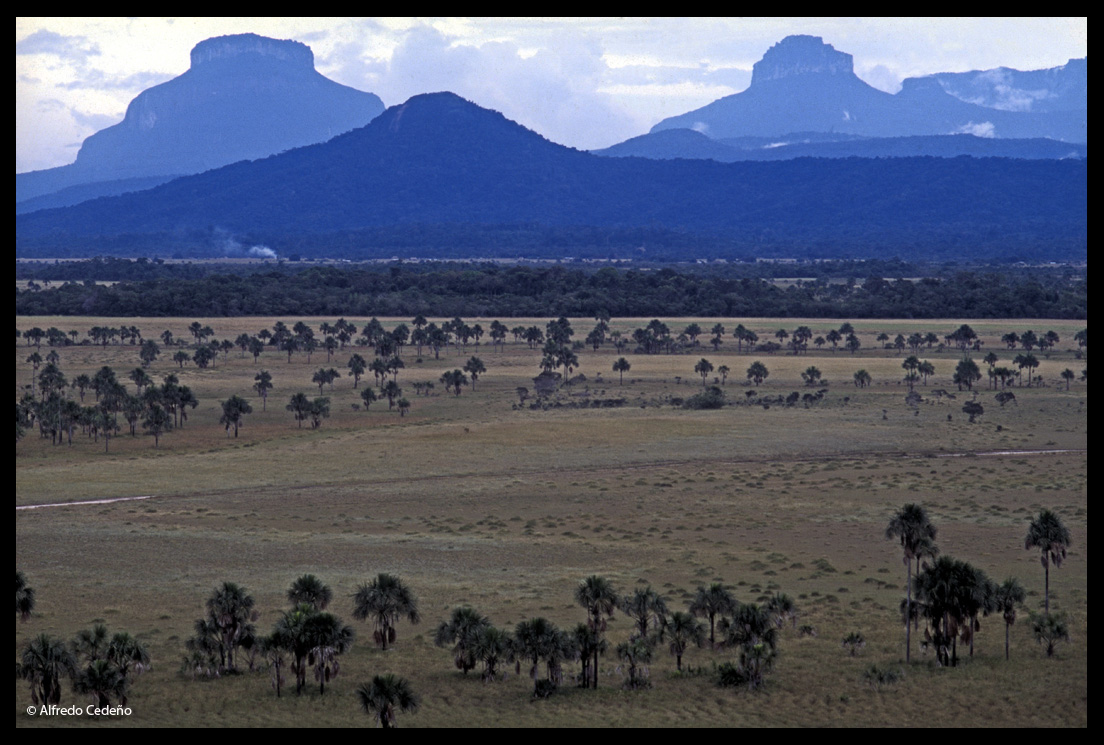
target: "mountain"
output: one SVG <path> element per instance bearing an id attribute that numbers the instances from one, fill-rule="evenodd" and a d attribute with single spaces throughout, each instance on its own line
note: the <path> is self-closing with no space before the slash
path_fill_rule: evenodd
<path id="1" fill-rule="evenodd" d="M 961 100 L 989 108 L 1013 111 L 1050 112 L 1067 111 L 1084 111 L 1087 106 L 1087 58 L 1069 60 L 1066 65 L 1040 70 L 1022 71 L 1004 67 L 986 70 L 957 73 L 940 73 L 929 76 L 938 81 L 946 92 Z"/>
<path id="2" fill-rule="evenodd" d="M 696 130 L 714 139 L 747 136 L 774 137 L 797 131 L 845 133 L 874 137 L 891 137 L 968 133 L 999 137 L 1026 138 L 1046 137 L 1071 142 L 1087 142 L 1087 97 L 1082 108 L 1029 111 L 1015 111 L 983 107 L 947 92 L 956 85 L 933 76 L 904 80 L 902 90 L 895 95 L 876 90 L 858 78 L 853 72 L 853 57 L 812 36 L 789 36 L 770 48 L 753 68 L 752 82 L 747 90 L 720 99 L 697 110 L 665 119 L 654 126 L 650 132 L 679 128 Z"/>
<path id="3" fill-rule="evenodd" d="M 874 255 L 920 246 L 957 257 L 971 251 L 998 251 L 1007 257 L 1041 245 L 1043 255 L 1083 256 L 1087 226 L 1087 164 L 1083 161 L 1026 161 L 964 158 L 816 159 L 723 164 L 707 160 L 654 161 L 636 158 L 604 158 L 558 145 L 496 113 L 449 93 L 424 94 L 390 108 L 366 126 L 323 143 L 175 180 L 147 191 L 16 216 L 16 254 L 43 256 L 126 252 L 130 255 L 211 252 L 227 239 L 263 243 L 277 250 L 360 258 L 390 254 L 395 236 L 416 253 L 426 247 L 474 245 L 485 251 L 488 242 L 465 242 L 493 227 L 509 256 L 534 234 L 557 236 L 569 232 L 602 255 L 615 236 L 635 235 L 636 247 L 651 236 L 690 243 L 712 255 L 763 255 L 767 252 Z"/>
<path id="4" fill-rule="evenodd" d="M 79 185 L 135 179 L 166 178 L 205 171 L 239 161 L 256 159 L 301 146 L 321 142 L 368 123 L 385 109 L 379 97 L 335 83 L 315 71 L 312 49 L 300 42 L 276 40 L 249 33 L 206 39 L 192 48 L 190 69 L 176 78 L 142 92 L 129 105 L 123 121 L 87 137 L 72 165 L 17 175 L 17 202 Z M 101 193 L 119 192 L 120 184 L 105 186 Z"/>
<path id="5" fill-rule="evenodd" d="M 772 138 L 760 137 L 745 137 L 714 140 L 694 130 L 672 129 L 643 135 L 591 153 L 606 157 L 639 157 L 655 159 L 709 159 L 721 162 L 784 160 L 802 157 L 825 158 L 941 157 L 946 158 L 964 156 L 1039 159 L 1087 158 L 1087 145 L 1063 142 L 1044 138 L 1024 139 L 1004 139 L 981 137 L 967 134 L 872 138 L 850 135 L 814 133 L 794 133 Z"/>

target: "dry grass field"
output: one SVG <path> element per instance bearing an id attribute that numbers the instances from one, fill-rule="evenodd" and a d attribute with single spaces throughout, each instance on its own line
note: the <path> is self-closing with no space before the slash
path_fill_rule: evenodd
<path id="1" fill-rule="evenodd" d="M 132 684 L 129 718 L 72 719 L 28 717 L 28 684 L 15 681 L 16 726 L 373 726 L 356 698 L 356 686 L 385 671 L 405 676 L 422 700 L 418 713 L 399 716 L 399 726 L 948 726 L 1087 726 L 1087 384 L 1078 378 L 1067 389 L 1061 371 L 1085 369 L 1072 337 L 1084 322 L 967 321 L 985 342 L 975 361 L 991 350 L 1011 365 L 1001 334 L 1055 329 L 1062 340 L 1037 369 L 1043 384 L 1014 389 L 1017 401 L 1001 407 L 984 378 L 975 390 L 986 412 L 973 424 L 961 408 L 973 396 L 950 381 L 960 353 L 920 350 L 936 369 L 917 406 L 906 404 L 900 353 L 879 348 L 875 335 L 934 331 L 942 337 L 964 321 L 871 320 L 853 323 L 864 347 L 856 353 L 811 348 L 806 354 L 738 354 L 731 331 L 739 321 L 765 339 L 804 323 L 820 335 L 840 322 L 794 319 L 726 319 L 729 335 L 718 352 L 707 344 L 678 355 L 578 350 L 582 380 L 535 408 L 519 403 L 518 386 L 532 389 L 541 354 L 522 342 L 429 352 L 407 347 L 397 380 L 412 407 L 403 418 L 382 399 L 365 411 L 346 367 L 352 348 L 328 357 L 265 351 L 258 364 L 235 349 L 205 370 L 176 364 L 165 351 L 147 372 L 157 381 L 174 372 L 200 401 L 185 425 L 160 439 L 123 433 L 105 445 L 77 433 L 73 446 L 53 445 L 33 428 L 16 444 L 16 507 L 149 495 L 146 500 L 16 511 L 16 564 L 38 593 L 33 618 L 16 626 L 15 655 L 39 632 L 66 639 L 97 622 L 137 635 L 149 648 L 154 666 Z M 650 584 L 681 611 L 699 585 L 723 581 L 743 602 L 760 602 L 778 590 L 791 596 L 814 637 L 783 628 L 777 661 L 761 692 L 717 687 L 711 671 L 732 653 L 692 648 L 680 676 L 664 645 L 649 666 L 652 689 L 626 692 L 613 648 L 601 660 L 599 691 L 564 685 L 551 699 L 533 702 L 527 671 L 487 685 L 454 669 L 450 651 L 433 645 L 435 627 L 458 605 L 470 604 L 504 629 L 540 615 L 569 630 L 586 617 L 572 596 L 581 579 L 594 573 L 609 578 L 623 595 Z M 904 635 L 898 608 L 906 581 L 900 546 L 883 535 L 893 512 L 910 501 L 924 504 L 937 528 L 939 550 L 983 569 L 997 582 L 1014 575 L 1028 590 L 1027 608 L 1041 608 L 1044 580 L 1038 552 L 1023 550 L 1029 520 L 1042 508 L 1057 510 L 1074 537 L 1066 562 L 1050 571 L 1050 604 L 1071 616 L 1071 640 L 1050 660 L 1031 637 L 1026 607 L 1011 631 L 1011 661 L 1004 660 L 1004 623 L 998 614 L 982 619 L 973 654 L 955 668 L 940 668 L 913 636 L 912 663 L 904 665 Z M 335 591 L 330 610 L 355 627 L 358 639 L 323 696 L 311 682 L 302 696 L 275 697 L 266 671 L 198 681 L 180 672 L 185 646 L 212 590 L 226 580 L 244 585 L 256 599 L 258 632 L 271 630 L 293 579 L 315 573 Z M 423 621 L 399 624 L 397 644 L 383 652 L 372 646 L 372 625 L 352 620 L 356 587 L 382 571 L 398 575 L 418 594 Z M 110 364 L 122 382 L 139 363 L 136 345 L 60 347 L 60 367 L 68 379 Z M 149 339 L 168 329 L 187 341 L 189 319 L 18 318 L 16 329 L 137 325 Z M 331 414 L 318 429 L 298 425 L 285 407 L 292 394 L 320 395 L 311 374 L 329 366 L 343 373 L 330 390 Z M 703 390 L 693 365 L 702 357 L 732 370 L 722 388 L 730 405 L 714 410 L 687 410 L 671 403 Z M 202 319 L 221 340 L 300 320 L 317 329 L 323 318 Z M 488 370 L 456 397 L 438 379 L 475 354 Z M 254 407 L 236 439 L 219 424 L 220 402 L 237 393 Z M 16 339 L 16 398 L 31 384 L 30 348 Z M 905 670 L 900 683 L 875 689 L 862 678 L 869 665 Z M 756 399 L 828 389 L 819 403 L 761 406 Z M 265 413 L 251 384 L 261 368 L 270 371 L 274 384 Z M 629 638 L 630 622 L 618 612 L 608 627 L 611 647 Z M 863 633 L 867 646 L 853 658 L 840 644 L 852 631 Z M 771 373 L 757 389 L 744 376 L 755 359 Z M 650 319 L 614 319 L 611 326 L 627 335 Z M 800 377 L 813 364 L 826 381 L 810 389 Z M 633 365 L 621 385 L 611 363 L 621 355 Z M 856 389 L 851 375 L 864 367 L 874 384 Z M 594 320 L 572 319 L 576 339 L 585 337 Z M 88 705 L 64 683 L 63 704 Z M 414 395 L 414 382 L 434 382 L 429 396 Z M 545 324 L 549 319 L 509 319 L 506 326 Z M 675 333 L 694 319 L 664 319 Z M 386 329 L 410 319 L 381 319 Z"/>

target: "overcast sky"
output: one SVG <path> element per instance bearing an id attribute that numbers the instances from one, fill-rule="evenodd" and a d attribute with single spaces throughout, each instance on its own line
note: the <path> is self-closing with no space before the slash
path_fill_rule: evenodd
<path id="1" fill-rule="evenodd" d="M 313 49 L 317 70 L 337 82 L 378 95 L 388 107 L 419 93 L 448 90 L 501 113 L 556 142 L 585 150 L 604 147 L 644 133 L 661 119 L 689 111 L 748 87 L 752 66 L 768 48 L 789 34 L 812 34 L 853 57 L 857 76 L 881 90 L 896 92 L 904 78 L 933 73 L 1008 67 L 1025 70 L 1053 67 L 1087 54 L 1087 18 L 1009 19 L 698 18 L 476 19 L 459 18 L 393 19 L 230 18 L 204 19 L 16 18 L 16 173 L 72 163 L 84 137 L 122 120 L 127 104 L 141 91 L 186 72 L 192 46 L 209 37 L 247 32 L 303 42 Z"/>

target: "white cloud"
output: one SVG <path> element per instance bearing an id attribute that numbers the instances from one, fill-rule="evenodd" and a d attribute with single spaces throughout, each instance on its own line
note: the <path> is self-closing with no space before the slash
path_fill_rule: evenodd
<path id="1" fill-rule="evenodd" d="M 984 138 L 995 138 L 995 126 L 990 122 L 973 123 L 972 121 L 955 130 L 950 134 L 968 134 Z"/>

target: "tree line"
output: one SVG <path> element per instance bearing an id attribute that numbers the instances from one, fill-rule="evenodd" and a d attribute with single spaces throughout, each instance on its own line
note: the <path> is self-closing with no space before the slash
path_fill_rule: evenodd
<path id="1" fill-rule="evenodd" d="M 961 272 L 942 277 L 888 280 L 872 274 L 836 282 L 822 278 L 782 284 L 717 267 L 711 272 L 666 267 L 654 271 L 608 267 L 592 270 L 550 266 L 447 265 L 442 268 L 397 264 L 373 269 L 318 267 L 293 272 L 272 269 L 251 274 L 219 274 L 122 281 L 111 285 L 72 281 L 59 285 L 17 290 L 16 315 L 191 316 L 279 315 L 283 314 L 411 316 L 417 314 L 445 316 L 622 316 L 776 317 L 927 318 L 954 316 L 989 318 L 1087 318 L 1087 280 L 1045 272 Z"/>

